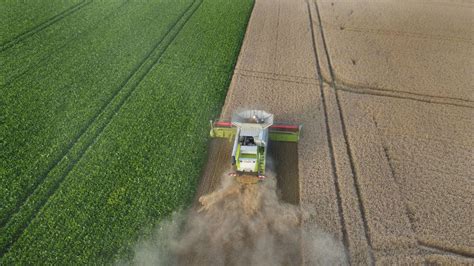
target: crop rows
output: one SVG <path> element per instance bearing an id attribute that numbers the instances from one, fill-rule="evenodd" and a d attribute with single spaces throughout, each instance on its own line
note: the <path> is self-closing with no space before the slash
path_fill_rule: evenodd
<path id="1" fill-rule="evenodd" d="M 14 242 L 31 218 L 53 192 L 72 166 L 72 165 L 82 154 L 89 143 L 94 139 L 97 129 L 102 127 L 105 120 L 113 114 L 113 107 L 111 108 L 101 109 L 100 116 L 93 119 L 92 122 L 87 124 L 90 130 L 82 132 L 79 139 L 75 140 L 74 145 L 70 147 L 68 152 L 63 156 L 62 160 L 58 161 L 47 173 L 38 180 L 39 185 L 27 199 L 16 214 L 12 217 L 1 231 L 3 236 L 0 239 L 0 246 L 5 250 Z M 114 106 L 119 94 L 125 91 L 123 85 L 120 85 L 119 88 L 113 96 L 112 100 L 104 107 Z M 124 84 L 129 82 L 131 76 L 129 75 Z M 144 59 L 151 57 L 149 52 Z M 131 72 L 136 72 L 138 67 Z M 114 102 L 114 104 L 109 103 Z"/>
<path id="2" fill-rule="evenodd" d="M 2 96 L 5 106 L 5 119 L 0 135 L 3 141 L 1 166 L 5 171 L 0 178 L 1 189 L 0 202 L 0 224 L 4 224 L 7 216 L 23 202 L 26 195 L 30 194 L 41 180 L 62 157 L 94 117 L 118 90 L 133 70 L 144 60 L 151 49 L 163 36 L 185 7 L 191 2 L 183 1 L 173 4 L 160 2 L 154 3 L 146 2 L 134 5 L 129 5 L 116 16 L 112 17 L 92 34 L 86 36 L 73 43 L 67 48 L 56 53 L 44 64 L 32 71 L 24 78 L 1 89 Z M 162 9 L 168 10 L 163 14 L 159 14 Z M 157 23 L 150 24 L 148 20 L 153 20 Z"/>
<path id="3" fill-rule="evenodd" d="M 136 239 L 142 231 L 151 228 L 156 221 L 188 203 L 192 197 L 206 151 L 208 119 L 217 114 L 223 101 L 252 6 L 252 0 L 240 2 L 227 0 L 196 2 L 157 1 L 153 3 L 127 4 L 114 15 L 104 20 L 101 26 L 61 50 L 43 65 L 2 89 L 8 96 L 4 102 L 7 112 L 5 116 L 6 134 L 0 136 L 1 144 L 12 149 L 0 153 L 8 161 L 2 162 L 1 183 L 9 188 L 2 190 L 2 202 L 9 203 L 10 209 L 1 210 L 6 226 L 2 227 L 0 243 L 8 247 L 0 263 L 79 263 L 106 262 L 115 257 L 127 257 Z M 27 195 L 25 205 L 20 197 L 10 200 L 16 195 L 10 189 Z M 12 114 L 24 115 L 21 120 L 29 124 L 24 126 Z M 42 104 L 32 100 L 38 97 L 50 101 Z M 174 23 L 177 18 L 182 22 Z"/>
<path id="4" fill-rule="evenodd" d="M 40 1 L 36 0 L 30 1 L 6 0 L 0 2 L 0 21 L 4 24 L 0 28 L 0 46 L 2 46 L 20 35 L 32 30 L 39 25 L 43 24 L 64 12 L 68 12 L 68 9 L 72 9 L 76 6 L 83 4 L 84 0 L 70 0 L 66 1 L 62 0 Z"/>
<path id="5" fill-rule="evenodd" d="M 5 80 L 0 80 L 0 84 L 5 85 L 12 82 L 23 74 L 28 73 L 28 70 L 45 63 L 54 55 L 63 49 L 67 49 L 70 43 L 86 36 L 90 34 L 94 34 L 94 30 L 100 25 L 107 22 L 110 16 L 118 15 L 118 11 L 127 4 L 127 0 L 119 0 L 115 1 L 101 1 L 87 2 L 88 4 L 79 9 L 44 29 L 31 36 L 0 52 L 3 61 L 0 70 L 0 75 L 4 76 Z"/>

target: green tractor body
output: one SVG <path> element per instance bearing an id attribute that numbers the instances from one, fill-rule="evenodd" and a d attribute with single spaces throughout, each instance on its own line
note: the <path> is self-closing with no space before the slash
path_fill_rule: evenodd
<path id="1" fill-rule="evenodd" d="M 214 138 L 225 138 L 233 141 L 232 158 L 232 164 L 235 168 L 235 173 L 231 173 L 236 176 L 238 181 L 242 183 L 255 183 L 265 178 L 266 159 L 267 155 L 268 141 L 298 142 L 300 134 L 301 126 L 299 125 L 273 124 L 273 115 L 261 110 L 247 110 L 233 114 L 232 121 L 221 121 L 211 122 L 211 127 L 210 136 Z"/>

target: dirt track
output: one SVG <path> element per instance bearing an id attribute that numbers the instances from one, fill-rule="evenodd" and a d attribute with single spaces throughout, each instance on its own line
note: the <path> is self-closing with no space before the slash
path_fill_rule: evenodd
<path id="1" fill-rule="evenodd" d="M 350 264 L 436 263 L 474 263 L 474 242 L 472 237 L 474 156 L 473 76 L 467 71 L 474 68 L 473 22 L 465 8 L 472 10 L 474 6 L 467 3 L 443 2 L 432 3 L 413 1 L 409 3 L 388 2 L 359 5 L 345 2 L 289 0 L 257 0 L 222 113 L 222 118 L 229 119 L 232 111 L 240 107 L 263 109 L 275 114 L 275 120 L 303 124 L 302 138 L 297 149 L 281 145 L 274 147 L 278 181 L 284 200 L 297 204 L 313 213 L 302 223 L 305 228 L 316 227 L 330 233 L 345 246 Z M 230 143 L 214 141 L 209 151 L 209 158 L 197 197 L 215 190 L 220 178 L 229 165 Z M 435 19 L 443 8 L 450 8 L 442 19 Z M 303 262 L 310 265 L 309 254 L 304 253 Z M 312 250 L 302 247 L 306 253 Z"/>

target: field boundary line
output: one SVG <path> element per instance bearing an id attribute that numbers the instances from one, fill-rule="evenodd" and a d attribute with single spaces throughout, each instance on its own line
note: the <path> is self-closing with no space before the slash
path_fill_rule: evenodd
<path id="1" fill-rule="evenodd" d="M 85 126 L 79 133 L 77 137 L 71 142 L 63 153 L 48 170 L 44 175 L 43 180 L 23 204 L 20 208 L 18 212 L 12 215 L 6 225 L 0 229 L 0 253 L 2 258 L 9 251 L 12 246 L 36 216 L 40 210 L 47 202 L 77 163 L 81 160 L 86 151 L 95 143 L 105 128 L 109 125 L 113 118 L 136 89 L 140 83 L 150 71 L 160 60 L 163 54 L 198 8 L 204 0 L 194 0 L 177 19 L 164 35 L 122 83 L 106 104 L 99 111 Z M 166 38 L 168 42 L 164 42 Z"/>
<path id="2" fill-rule="evenodd" d="M 33 27 L 18 35 L 9 41 L 5 42 L 0 45 L 0 53 L 10 48 L 19 42 L 23 40 L 44 29 L 53 24 L 74 13 L 92 2 L 92 0 L 83 0 L 77 4 L 70 7 L 57 14 L 43 22 Z"/>
<path id="3" fill-rule="evenodd" d="M 26 67 L 22 69 L 22 71 L 13 76 L 6 80 L 4 84 L 0 84 L 2 87 L 6 87 L 15 82 L 21 77 L 32 69 L 42 64 L 49 59 L 56 53 L 61 50 L 62 50 L 74 41 L 91 33 L 95 29 L 97 28 L 96 25 L 91 25 L 90 27 L 75 36 L 56 48 L 51 52 L 46 54 L 39 59 L 36 63 L 32 63 L 31 65 Z M 108 14 L 97 21 L 97 24 L 101 24 L 105 20 L 109 19 L 110 17 L 114 15 L 127 4 L 129 3 L 129 0 L 125 0 L 122 4 Z"/>

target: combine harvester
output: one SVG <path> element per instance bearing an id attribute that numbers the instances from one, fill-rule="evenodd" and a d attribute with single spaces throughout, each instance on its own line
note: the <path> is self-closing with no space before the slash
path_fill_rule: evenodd
<path id="1" fill-rule="evenodd" d="M 300 134 L 301 125 L 273 124 L 273 114 L 260 110 L 248 110 L 234 113 L 230 122 L 226 121 L 211 121 L 211 127 L 210 136 L 216 138 L 226 138 L 233 142 L 232 157 L 232 163 L 235 172 L 230 174 L 236 176 L 237 182 L 245 184 L 254 184 L 265 179 L 265 170 L 267 159 L 267 152 L 269 141 L 298 142 Z"/>

